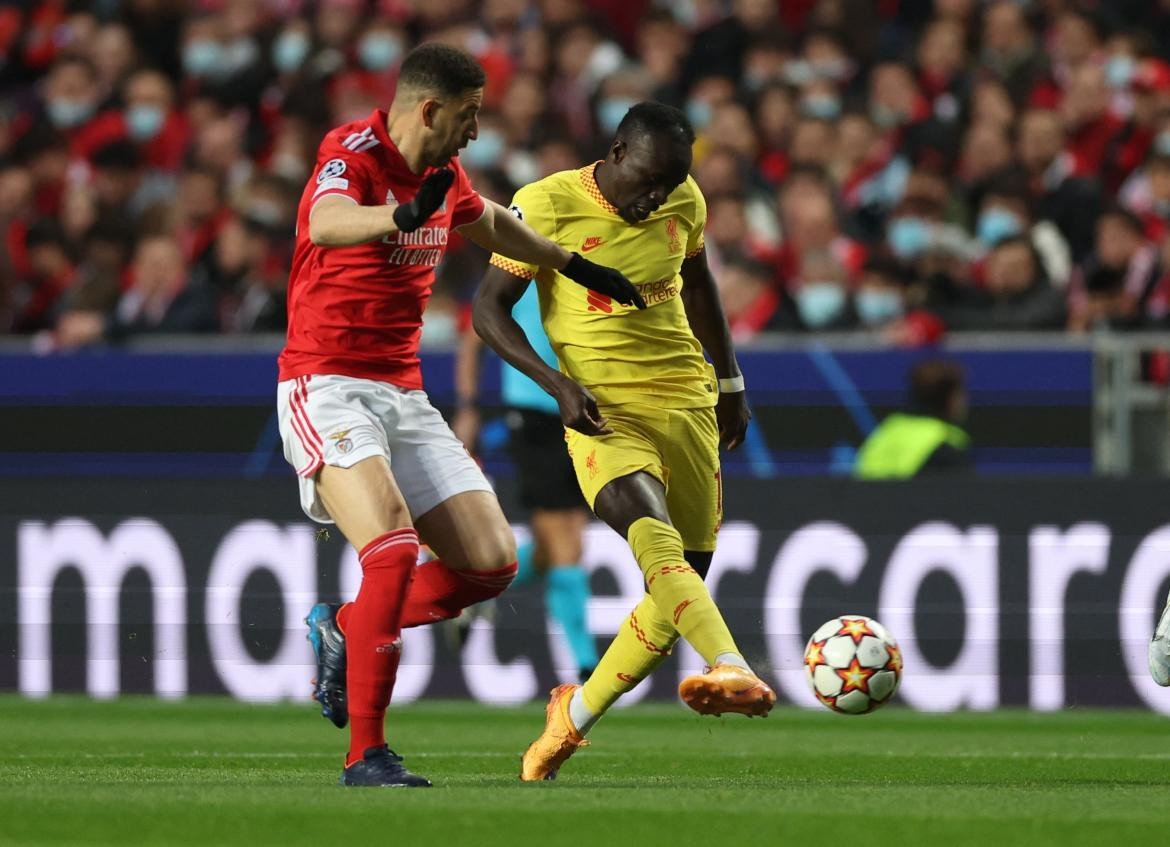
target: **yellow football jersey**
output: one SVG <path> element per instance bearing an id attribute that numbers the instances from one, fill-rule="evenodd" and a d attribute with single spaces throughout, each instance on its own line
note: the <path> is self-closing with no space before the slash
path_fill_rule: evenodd
<path id="1" fill-rule="evenodd" d="M 646 402 L 669 408 L 702 408 L 716 405 L 716 377 L 689 325 L 680 296 L 683 284 L 680 269 L 684 259 L 698 254 L 703 248 L 707 206 L 697 185 L 689 176 L 647 220 L 634 224 L 624 221 L 601 194 L 594 177 L 595 163 L 584 168 L 556 173 L 518 190 L 510 210 L 541 235 L 595 262 L 618 269 L 637 286 L 648 308 L 625 307 L 566 278 L 555 270 L 519 263 L 495 253 L 490 263 L 524 279 L 536 279 L 543 324 L 563 372 L 591 391 L 601 405 Z"/>

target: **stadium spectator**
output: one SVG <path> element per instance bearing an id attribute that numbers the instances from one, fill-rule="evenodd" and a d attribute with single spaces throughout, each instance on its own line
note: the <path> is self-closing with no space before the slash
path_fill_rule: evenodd
<path id="1" fill-rule="evenodd" d="M 105 339 L 115 340 L 142 333 L 173 332 L 195 333 L 215 331 L 218 327 L 213 294 L 206 286 L 189 284 L 181 259 L 181 250 L 177 241 L 168 234 L 146 236 L 137 245 L 131 267 L 129 286 L 118 302 L 113 315 L 107 316 L 95 311 L 69 311 L 64 314 L 57 328 L 57 344 L 62 350 L 82 347 Z"/>
<path id="2" fill-rule="evenodd" d="M 1009 172 L 1000 172 L 985 186 L 975 220 L 975 235 L 985 248 L 991 249 L 1005 239 L 1024 235 L 1029 239 L 1039 255 L 1047 281 L 1057 288 L 1066 288 L 1072 270 L 1070 249 L 1062 234 L 1051 221 L 1033 219 L 1029 195 L 1016 174 Z"/>
<path id="3" fill-rule="evenodd" d="M 30 227 L 25 237 L 27 252 L 27 274 L 23 291 L 18 291 L 17 306 L 12 325 L 17 332 L 30 332 L 50 327 L 54 307 L 63 294 L 73 283 L 77 271 L 69 252 L 66 237 L 60 225 L 46 218 Z"/>
<path id="4" fill-rule="evenodd" d="M 69 54 L 56 61 L 45 78 L 42 93 L 43 117 L 56 129 L 72 138 L 86 126 L 96 113 L 101 97 L 96 71 L 92 63 L 81 54 Z"/>
<path id="5" fill-rule="evenodd" d="M 1020 119 L 1017 143 L 1017 152 L 1038 218 L 1053 220 L 1070 246 L 1074 259 L 1082 259 L 1092 243 L 1095 222 L 1102 204 L 1100 187 L 1093 178 L 1076 174 L 1075 158 L 1066 146 L 1065 132 L 1059 115 L 1053 111 L 1034 109 L 1024 113 Z"/>
<path id="6" fill-rule="evenodd" d="M 990 251 L 985 261 L 983 287 L 968 286 L 961 290 L 959 303 L 944 310 L 941 315 L 948 328 L 962 330 L 1058 330 L 1064 327 L 1066 320 L 1066 307 L 1064 294 L 1050 285 L 1037 250 L 1030 238 L 1017 233 L 999 240 Z"/>
<path id="7" fill-rule="evenodd" d="M 747 340 L 764 330 L 771 328 L 781 302 L 780 294 L 773 282 L 772 274 L 767 266 L 738 252 L 723 256 L 717 281 L 719 293 L 733 338 L 737 342 Z"/>
<path id="8" fill-rule="evenodd" d="M 1094 251 L 1073 275 L 1069 293 L 1069 328 L 1077 332 L 1097 328 L 1130 328 L 1140 326 L 1144 320 L 1144 306 L 1160 273 L 1158 249 L 1146 239 L 1141 219 L 1118 207 L 1105 212 L 1097 222 Z"/>
<path id="9" fill-rule="evenodd" d="M 175 110 L 173 86 L 165 75 L 153 70 L 142 70 L 131 74 L 122 89 L 122 107 L 108 110 L 97 117 L 78 133 L 73 144 L 73 154 L 91 160 L 98 149 L 117 141 L 128 141 L 136 145 L 144 163 L 151 169 L 170 173 L 179 170 L 186 151 L 189 131 L 184 116 Z"/>
<path id="10" fill-rule="evenodd" d="M 867 261 L 863 267 L 854 296 L 854 306 L 861 326 L 868 330 L 879 331 L 892 330 L 908 311 L 907 275 L 900 264 L 892 260 L 875 258 Z"/>
<path id="11" fill-rule="evenodd" d="M 837 331 L 856 327 L 857 319 L 851 304 L 849 274 L 846 268 L 829 250 L 819 249 L 805 252 L 800 259 L 799 273 L 790 281 L 789 291 L 794 309 L 795 326 L 806 331 Z"/>
<path id="12" fill-rule="evenodd" d="M 24 199 L 19 214 L 0 208 L 5 237 L 0 264 L 0 327 L 14 333 L 13 301 L 34 285 L 25 233 L 46 219 L 60 224 L 68 252 L 80 262 L 91 227 L 107 214 L 125 215 L 135 240 L 168 225 L 179 243 L 188 276 L 207 258 L 240 193 L 268 174 L 301 185 L 324 130 L 387 102 L 402 54 L 424 38 L 469 48 L 489 70 L 481 137 L 462 157 L 486 187 L 505 197 L 543 172 L 542 157 L 568 162 L 602 155 L 606 136 L 629 103 L 649 96 L 685 109 L 700 133 L 692 167 L 700 185 L 742 232 L 711 217 L 713 266 L 721 253 L 740 252 L 774 267 L 778 285 L 794 287 L 805 250 L 830 250 L 854 289 L 865 257 L 909 248 L 907 292 L 923 292 L 931 309 L 952 308 L 983 283 L 993 242 L 1023 232 L 1030 234 L 1052 287 L 1061 288 L 1074 266 L 1096 268 L 1099 218 L 1117 204 L 1137 215 L 1154 254 L 1170 239 L 1170 49 L 1164 4 L 1036 3 L 935 0 L 910 3 L 729 1 L 696 3 L 505 0 L 414 3 L 358 0 L 182 4 L 129 0 L 93 5 L 41 2 L 10 13 L 0 80 L 0 180 Z M 468 285 L 454 281 L 483 260 L 473 248 L 454 243 L 438 276 L 443 293 L 466 301 Z M 222 330 L 265 326 L 231 314 L 241 302 L 217 289 Z M 1114 313 L 1105 323 L 1118 330 L 1152 320 L 1140 304 L 1131 322 Z M 254 232 L 271 264 L 280 258 L 270 235 Z M 191 190 L 204 194 L 195 213 L 186 207 Z M 921 192 L 926 173 L 945 191 Z M 817 182 L 816 197 L 792 188 Z M 1070 301 L 1074 325 L 1084 309 Z"/>

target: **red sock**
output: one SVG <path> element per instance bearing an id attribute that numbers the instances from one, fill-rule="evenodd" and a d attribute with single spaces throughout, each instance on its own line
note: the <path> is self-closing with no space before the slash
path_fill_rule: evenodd
<path id="1" fill-rule="evenodd" d="M 358 555 L 364 576 L 356 600 L 344 608 L 343 630 L 346 636 L 348 701 L 350 720 L 350 747 L 346 762 L 347 766 L 361 759 L 365 749 L 384 745 L 384 715 L 390 701 L 401 651 L 400 629 L 404 603 L 413 575 L 418 554 L 418 538 L 414 529 L 408 527 L 379 536 L 365 546 Z"/>
<path id="2" fill-rule="evenodd" d="M 407 596 L 401 620 L 402 628 L 417 626 L 454 618 L 466 607 L 497 596 L 505 590 L 517 573 L 517 563 L 495 570 L 459 571 L 450 569 L 436 559 L 417 566 L 411 589 Z"/>

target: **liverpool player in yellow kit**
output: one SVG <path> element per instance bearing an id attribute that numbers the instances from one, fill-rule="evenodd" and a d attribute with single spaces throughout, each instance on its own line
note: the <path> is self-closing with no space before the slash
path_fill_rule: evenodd
<path id="1" fill-rule="evenodd" d="M 659 103 L 640 103 L 627 112 L 604 161 L 552 175 L 517 191 L 511 210 L 538 233 L 618 269 L 634 282 L 646 307 L 623 306 L 552 271 L 494 255 L 475 302 L 475 330 L 505 359 L 557 399 L 577 479 L 594 513 L 627 539 L 645 578 L 646 591 L 584 686 L 564 684 L 552 691 L 545 730 L 523 755 L 521 776 L 523 780 L 552 779 L 600 716 L 664 660 L 681 634 L 705 659 L 711 670 L 682 681 L 681 699 L 701 714 L 767 715 L 775 701 L 775 693 L 748 668 L 704 583 L 721 519 L 720 441 L 730 449 L 741 443 L 750 416 L 726 321 L 702 246 L 707 207 L 689 171 L 694 134 L 682 112 Z M 543 322 L 561 370 L 544 364 L 511 315 L 512 307 L 535 278 Z"/>

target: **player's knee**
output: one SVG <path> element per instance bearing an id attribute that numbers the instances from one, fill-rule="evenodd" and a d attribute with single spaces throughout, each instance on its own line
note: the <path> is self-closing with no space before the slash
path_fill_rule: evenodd
<path id="1" fill-rule="evenodd" d="M 516 565 L 517 552 L 514 534 L 508 524 L 504 523 L 499 527 L 492 527 L 477 538 L 475 547 L 470 556 L 470 571 L 500 571 Z"/>

